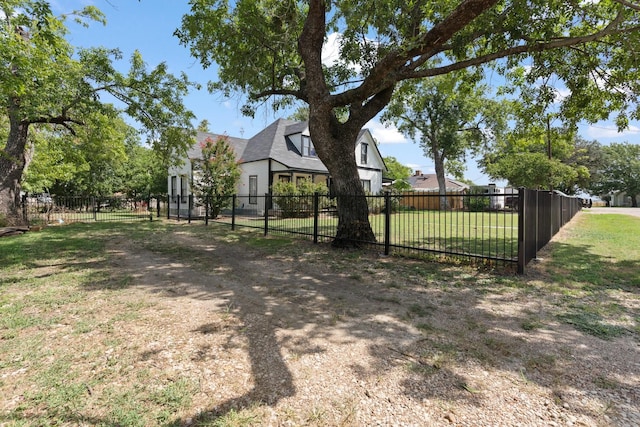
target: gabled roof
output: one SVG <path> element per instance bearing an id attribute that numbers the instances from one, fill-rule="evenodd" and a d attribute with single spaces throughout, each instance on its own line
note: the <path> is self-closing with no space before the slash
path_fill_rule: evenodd
<path id="1" fill-rule="evenodd" d="M 283 164 L 290 169 L 328 173 L 327 169 L 319 158 L 303 156 L 292 142 L 289 136 L 304 133 L 308 128 L 308 122 L 302 122 L 284 119 L 279 119 L 249 139 L 238 138 L 225 136 L 235 152 L 237 160 L 241 163 L 245 163 L 272 159 Z M 201 157 L 200 143 L 209 137 L 215 140 L 222 135 L 201 132 L 197 132 L 197 143 L 189 149 L 188 154 L 189 159 L 197 159 Z M 362 137 L 368 130 L 362 129 L 358 138 Z"/>
<path id="2" fill-rule="evenodd" d="M 276 160 L 291 169 L 311 170 L 323 172 L 327 172 L 327 169 L 319 158 L 315 157 L 303 157 L 287 137 L 294 134 L 301 133 L 308 128 L 307 122 L 299 122 L 283 119 L 278 119 L 266 128 L 251 138 L 249 140 L 242 157 L 242 162 L 249 162 L 270 159 Z"/>
<path id="3" fill-rule="evenodd" d="M 418 171 L 407 179 L 409 183 L 415 190 L 430 191 L 438 191 L 439 187 L 436 174 L 423 174 Z M 447 191 L 461 191 L 470 187 L 468 185 L 450 178 L 445 178 L 446 186 Z"/>
<path id="4" fill-rule="evenodd" d="M 245 150 L 248 140 L 234 137 L 230 137 L 226 135 L 214 134 L 205 132 L 197 131 L 196 139 L 196 143 L 191 146 L 188 150 L 187 155 L 188 159 L 200 159 L 202 155 L 200 143 L 204 142 L 208 137 L 215 141 L 219 138 L 226 138 L 229 144 L 233 149 L 236 156 L 236 160 L 242 162 L 242 155 Z"/>

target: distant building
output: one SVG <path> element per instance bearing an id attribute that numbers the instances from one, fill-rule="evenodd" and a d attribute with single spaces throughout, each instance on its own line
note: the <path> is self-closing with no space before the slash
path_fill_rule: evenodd
<path id="1" fill-rule="evenodd" d="M 408 178 L 408 181 L 414 191 L 436 192 L 440 191 L 436 174 L 423 174 L 421 170 L 416 170 L 414 174 Z M 455 192 L 462 192 L 469 189 L 468 185 L 450 178 L 445 177 L 446 187 L 446 193 Z"/>

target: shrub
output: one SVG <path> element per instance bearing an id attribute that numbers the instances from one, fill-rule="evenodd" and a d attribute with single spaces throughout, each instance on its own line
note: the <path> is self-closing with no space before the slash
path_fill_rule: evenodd
<path id="1" fill-rule="evenodd" d="M 483 189 L 480 187 L 470 187 L 470 193 L 463 198 L 464 204 L 465 209 L 469 211 L 476 212 L 484 211 L 490 209 L 490 197 L 486 196 L 482 194 Z"/>
<path id="2" fill-rule="evenodd" d="M 290 182 L 277 182 L 272 187 L 272 191 L 274 198 L 274 202 L 281 211 L 283 217 L 288 218 L 312 216 L 313 212 L 313 198 L 316 193 L 325 196 L 328 192 L 326 185 L 322 183 L 314 183 L 309 180 L 303 180 L 297 185 Z M 321 197 L 321 207 L 326 204 L 328 206 L 330 203 L 327 197 Z"/>

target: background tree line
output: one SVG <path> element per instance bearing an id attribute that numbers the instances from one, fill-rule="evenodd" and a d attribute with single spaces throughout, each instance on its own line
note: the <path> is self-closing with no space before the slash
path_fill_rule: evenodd
<path id="1" fill-rule="evenodd" d="M 640 43 L 640 8 L 632 2 L 616 0 L 598 2 L 462 0 L 431 2 L 290 0 L 239 0 L 235 2 L 194 2 L 174 34 L 206 68 L 215 63 L 219 66 L 208 87 L 212 92 L 248 94 L 243 112 L 251 115 L 269 99 L 275 109 L 308 104 L 310 130 L 318 155 L 331 173 L 337 195 L 360 195 L 356 203 L 338 203 L 337 245 L 375 239 L 368 220 L 368 210 L 353 154 L 358 132 L 370 120 L 387 110 L 389 120 L 421 144 L 440 169 L 461 175 L 467 153 L 481 154 L 482 166 L 491 177 L 506 179 L 513 185 L 567 190 L 622 188 L 631 194 L 634 187 L 620 178 L 634 159 L 633 149 L 625 151 L 625 162 L 615 162 L 617 146 L 603 150 L 600 165 L 593 164 L 599 146 L 576 138 L 575 127 L 579 121 L 595 122 L 613 117 L 621 130 L 640 115 L 637 98 L 640 73 L 637 60 Z M 163 63 L 149 70 L 138 51 L 131 58 L 128 72 L 122 73 L 113 66 L 123 55 L 117 50 L 103 48 L 77 49 L 67 41 L 65 20 L 71 17 L 84 23 L 91 21 L 104 24 L 104 15 L 92 5 L 67 16 L 54 16 L 47 0 L 6 0 L 1 2 L 0 49 L 0 104 L 5 144 L 0 151 L 0 214 L 16 216 L 22 183 L 34 190 L 48 186 L 69 192 L 146 191 L 153 188 L 156 160 L 165 171 L 171 158 L 179 157 L 192 142 L 194 115 L 183 106 L 182 97 L 195 86 L 184 74 L 174 77 Z M 323 63 L 322 50 L 330 33 L 339 35 L 338 59 L 330 64 Z M 490 94 L 481 84 L 488 71 L 504 78 L 505 84 Z M 146 136 L 144 146 L 125 125 L 124 115 L 137 123 L 138 136 Z M 553 84 L 560 82 L 571 94 L 560 98 Z M 430 112 L 430 117 L 412 116 L 411 112 Z M 117 106 L 102 99 L 117 99 Z M 153 150 L 148 160 L 145 146 Z M 605 169 L 615 163 L 616 171 Z"/>

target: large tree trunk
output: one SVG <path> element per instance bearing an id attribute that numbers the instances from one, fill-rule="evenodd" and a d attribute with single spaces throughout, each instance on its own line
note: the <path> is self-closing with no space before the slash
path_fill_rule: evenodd
<path id="1" fill-rule="evenodd" d="M 326 166 L 331 176 L 333 189 L 338 201 L 338 228 L 334 242 L 334 246 L 358 246 L 367 242 L 375 242 L 375 237 L 369 222 L 367 201 L 359 176 L 355 156 L 355 149 L 359 133 L 365 123 L 381 111 L 390 101 L 395 81 L 386 79 L 387 73 L 379 73 L 366 90 L 367 95 L 365 99 L 354 93 L 346 93 L 341 96 L 332 96 L 325 78 L 325 72 L 322 60 L 322 48 L 326 33 L 325 21 L 327 9 L 325 0 L 309 1 L 308 16 L 298 42 L 298 48 L 305 65 L 302 87 L 299 96 L 309 104 L 309 120 L 310 134 L 319 157 Z M 334 108 L 348 107 L 349 117 L 345 123 L 341 123 L 337 120 Z M 391 60 L 387 65 L 389 71 L 393 68 L 394 64 Z"/>
<path id="2" fill-rule="evenodd" d="M 5 148 L 0 153 L 0 216 L 4 216 L 10 224 L 22 224 L 26 221 L 22 216 L 20 210 L 21 198 L 20 194 L 22 175 L 30 160 L 30 152 L 27 148 L 29 123 L 18 119 L 16 114 L 12 114 L 11 110 L 9 114 L 10 129 Z M 17 107 L 14 102 L 14 107 Z"/>
<path id="3" fill-rule="evenodd" d="M 349 125 L 345 124 L 338 125 L 334 120 L 322 120 L 312 116 L 310 120 L 310 132 L 313 137 L 314 145 L 319 156 L 329 171 L 331 178 L 332 189 L 337 200 L 338 226 L 333 245 L 339 247 L 357 247 L 376 240 L 369 221 L 369 212 L 365 192 L 359 177 L 355 156 L 355 149 L 360 128 L 354 124 Z"/>
<path id="4" fill-rule="evenodd" d="M 446 181 L 444 165 L 444 159 L 437 147 L 434 147 L 433 154 L 435 170 L 438 183 L 440 199 L 440 209 L 445 210 L 449 208 L 446 192 Z"/>

